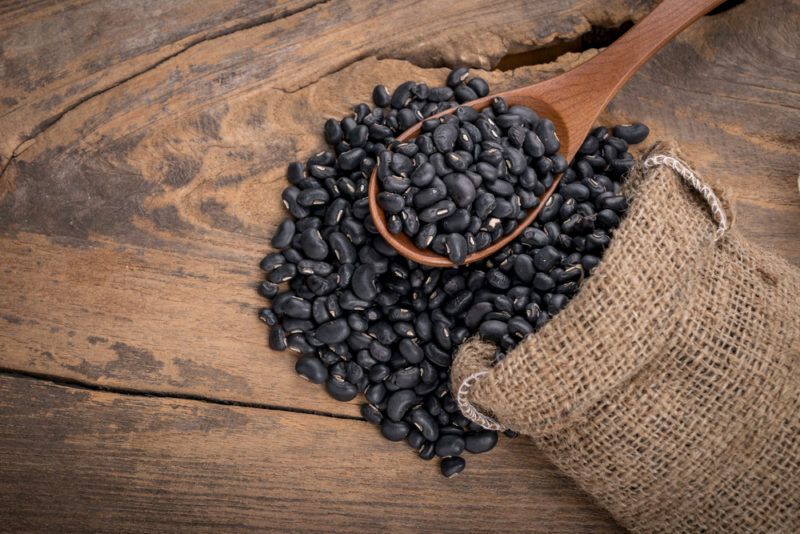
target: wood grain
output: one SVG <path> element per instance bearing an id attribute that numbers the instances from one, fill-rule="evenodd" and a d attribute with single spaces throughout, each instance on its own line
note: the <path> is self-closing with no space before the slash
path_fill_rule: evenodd
<path id="1" fill-rule="evenodd" d="M 607 514 L 599 511 L 525 439 L 503 440 L 491 454 L 472 456 L 468 473 L 449 480 L 438 474 L 438 463 L 418 461 L 406 445 L 388 443 L 366 422 L 167 399 L 127 396 L 69 388 L 26 378 L 0 377 L 0 530 L 11 532 L 36 531 L 119 532 L 268 530 L 282 532 L 445 532 L 462 531 L 619 532 Z"/>
<path id="2" fill-rule="evenodd" d="M 598 531 L 610 524 L 527 444 L 518 440 L 471 462 L 464 476 L 447 484 L 399 445 L 387 443 L 363 422 L 281 411 L 287 409 L 355 416 L 356 405 L 337 403 L 293 374 L 293 356 L 266 349 L 266 329 L 254 316 L 263 302 L 254 292 L 261 275 L 256 267 L 283 212 L 278 201 L 286 163 L 321 147 L 321 118 L 344 115 L 354 103 L 368 100 L 373 83 L 394 86 L 407 78 L 442 83 L 448 64 L 491 67 L 504 56 L 581 35 L 593 25 L 611 26 L 642 17 L 657 0 L 509 1 L 442 3 L 426 12 L 420 3 L 331 0 L 324 2 L 130 2 L 123 0 L 0 2 L 0 177 L 0 375 L 15 371 L 127 392 L 196 397 L 210 402 L 122 395 L 55 386 L 39 380 L 0 376 L 0 520 L 0 529 L 27 530 L 167 530 L 257 528 L 330 530 L 352 524 L 367 529 L 415 530 L 446 517 L 455 529 L 567 531 Z M 797 191 L 800 109 L 799 4 L 792 0 L 749 0 L 729 11 L 699 20 L 645 66 L 612 102 L 602 121 L 642 121 L 651 125 L 653 138 L 675 137 L 705 178 L 722 184 L 736 203 L 736 221 L 743 232 L 800 265 L 800 196 Z M 498 91 L 558 75 L 596 53 L 564 55 L 557 63 L 482 73 Z M 385 32 L 385 28 L 411 28 L 427 23 L 431 32 Z M 399 504 L 388 500 L 394 482 L 407 494 Z M 368 523 L 366 502 L 374 504 L 377 519 Z M 212 402 L 242 402 L 253 407 L 220 406 Z"/>
<path id="3" fill-rule="evenodd" d="M 353 415 L 358 413 L 357 403 L 342 404 L 297 378 L 292 371 L 294 356 L 266 348 L 266 327 L 256 319 L 258 308 L 266 303 L 254 291 L 262 276 L 256 265 L 269 250 L 269 237 L 284 213 L 278 197 L 285 186 L 284 169 L 287 159 L 319 149 L 319 117 L 344 115 L 354 102 L 330 99 L 332 93 L 368 96 L 377 78 L 392 86 L 410 78 L 442 83 L 447 69 L 424 69 L 399 60 L 365 60 L 296 92 L 264 91 L 228 106 L 219 122 L 205 121 L 205 113 L 181 127 L 157 133 L 163 139 L 72 161 L 68 148 L 40 161 L 46 168 L 34 170 L 27 161 L 29 150 L 10 167 L 12 174 L 30 170 L 33 174 L 15 174 L 18 187 L 5 198 L 11 203 L 8 213 L 0 210 L 0 229 L 5 228 L 4 247 L 14 259 L 0 275 L 1 301 L 15 321 L 0 321 L 0 343 L 7 348 L 2 367 L 66 377 L 97 385 L 179 393 Z M 595 54 L 589 51 L 582 56 L 570 55 L 558 63 L 486 75 L 500 87 L 523 80 L 543 79 Z M 149 366 L 118 364 L 117 342 L 148 356 Z M 219 139 L 211 140 L 199 132 L 213 130 Z M 24 278 L 39 272 L 52 273 L 45 277 Z M 89 342 L 99 337 L 108 343 Z M 57 211 L 51 203 L 66 207 Z"/>

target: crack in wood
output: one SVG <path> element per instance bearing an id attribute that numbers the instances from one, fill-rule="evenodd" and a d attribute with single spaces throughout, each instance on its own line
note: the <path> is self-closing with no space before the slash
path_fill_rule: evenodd
<path id="1" fill-rule="evenodd" d="M 93 99 L 118 87 L 157 68 L 163 64 L 183 54 L 189 50 L 203 43 L 225 37 L 232 34 L 275 22 L 301 13 L 327 3 L 332 0 L 320 0 L 301 8 L 288 10 L 277 15 L 268 15 L 218 31 L 197 39 L 190 41 L 179 50 L 162 58 L 142 69 L 107 86 L 86 95 L 46 120 L 41 122 L 31 130 L 31 134 L 16 146 L 11 155 L 0 169 L 0 185 L 5 173 L 17 156 L 23 152 L 19 149 L 26 144 L 33 144 L 37 138 L 61 120 L 65 115 Z"/>
<path id="2" fill-rule="evenodd" d="M 136 397 L 152 397 L 168 399 L 186 400 L 218 405 L 277 411 L 356 421 L 366 421 L 360 417 L 329 412 L 263 403 L 229 400 L 193 394 L 160 392 L 159 391 L 100 385 L 80 380 L 44 373 L 0 367 L 0 376 L 4 376 L 37 380 L 46 382 L 63 387 L 110 393 Z"/>

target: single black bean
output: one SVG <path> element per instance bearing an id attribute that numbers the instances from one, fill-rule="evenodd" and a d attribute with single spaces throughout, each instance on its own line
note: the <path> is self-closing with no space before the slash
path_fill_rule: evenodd
<path id="1" fill-rule="evenodd" d="M 649 129 L 646 125 L 639 123 L 632 124 L 627 124 L 615 126 L 613 129 L 613 133 L 615 137 L 622 139 L 629 144 L 637 144 L 642 142 L 649 135 Z"/>
<path id="2" fill-rule="evenodd" d="M 402 421 L 393 421 L 385 417 L 381 423 L 381 431 L 382 435 L 391 441 L 401 441 L 406 438 L 410 430 L 410 426 L 406 423 Z"/>
<path id="3" fill-rule="evenodd" d="M 339 155 L 337 161 L 339 168 L 345 171 L 352 171 L 359 168 L 363 160 L 366 158 L 367 154 L 364 148 L 356 147 Z"/>
<path id="4" fill-rule="evenodd" d="M 438 152 L 445 153 L 452 151 L 458 136 L 458 130 L 456 126 L 450 123 L 443 123 L 436 128 L 433 133 L 433 140 Z"/>
<path id="5" fill-rule="evenodd" d="M 276 284 L 284 283 L 294 278 L 297 273 L 297 269 L 295 265 L 290 263 L 286 263 L 273 270 L 267 277 L 269 282 Z"/>
<path id="6" fill-rule="evenodd" d="M 423 350 L 427 360 L 439 367 L 448 368 L 452 360 L 452 355 L 433 343 L 430 342 L 425 345 Z M 424 374 L 423 376 L 423 382 L 424 380 Z"/>
<path id="7" fill-rule="evenodd" d="M 268 308 L 262 308 L 259 312 L 259 319 L 266 323 L 267 325 L 272 326 L 276 325 L 278 322 L 278 318 L 276 314 L 272 310 Z"/>
<path id="8" fill-rule="evenodd" d="M 295 365 L 295 369 L 298 374 L 304 378 L 316 384 L 320 384 L 324 382 L 328 379 L 328 369 L 317 356 L 311 355 L 307 355 L 298 359 Z"/>
<path id="9" fill-rule="evenodd" d="M 386 413 L 389 418 L 394 421 L 400 421 L 412 406 L 419 401 L 417 396 L 412 389 L 400 389 L 389 396 Z"/>
<path id="10" fill-rule="evenodd" d="M 405 338 L 401 340 L 398 345 L 398 349 L 400 353 L 406 360 L 409 364 L 418 364 L 422 362 L 424 357 L 423 349 L 419 346 L 415 340 Z"/>
<path id="11" fill-rule="evenodd" d="M 435 455 L 435 444 L 429 442 L 422 446 L 418 454 L 421 459 L 426 460 L 431 460 Z"/>
<path id="12" fill-rule="evenodd" d="M 416 83 L 411 81 L 406 81 L 397 87 L 392 95 L 390 103 L 393 108 L 398 109 L 406 107 L 413 97 L 412 90 L 416 88 Z"/>
<path id="13" fill-rule="evenodd" d="M 424 445 L 426 441 L 421 432 L 416 429 L 412 428 L 406 437 L 406 440 L 410 446 L 414 449 L 418 450 Z"/>
<path id="14" fill-rule="evenodd" d="M 497 320 L 488 320 L 481 323 L 479 329 L 480 336 L 491 341 L 498 341 L 508 332 L 508 326 L 505 322 Z"/>
<path id="15" fill-rule="evenodd" d="M 458 435 L 447 434 L 440 436 L 436 442 L 435 451 L 437 456 L 444 457 L 459 456 L 465 449 L 465 442 L 464 438 Z"/>
<path id="16" fill-rule="evenodd" d="M 357 387 L 348 382 L 331 377 L 325 382 L 326 386 L 326 391 L 335 399 L 339 401 L 346 402 L 352 400 L 358 393 Z"/>
<path id="17" fill-rule="evenodd" d="M 277 294 L 279 289 L 277 284 L 267 280 L 262 282 L 259 286 L 259 290 L 260 294 L 266 298 L 270 299 L 274 298 Z"/>
<path id="18" fill-rule="evenodd" d="M 361 416 L 369 422 L 378 425 L 382 422 L 383 416 L 381 411 L 375 406 L 371 404 L 363 404 L 360 409 Z"/>
<path id="19" fill-rule="evenodd" d="M 487 452 L 495 447 L 498 440 L 497 431 L 485 431 L 471 432 L 465 435 L 465 449 L 471 453 L 476 454 Z"/>
<path id="20" fill-rule="evenodd" d="M 350 329 L 345 319 L 340 318 L 321 325 L 315 330 L 315 336 L 321 341 L 327 344 L 339 343 L 346 340 L 350 334 Z"/>
<path id="21" fill-rule="evenodd" d="M 388 92 L 384 85 L 376 85 L 373 90 L 372 95 L 373 102 L 378 106 L 382 108 L 387 107 L 391 104 L 391 97 Z"/>
<path id="22" fill-rule="evenodd" d="M 272 239 L 271 243 L 274 248 L 281 249 L 287 248 L 290 244 L 295 234 L 295 222 L 289 219 L 286 219 L 279 225 L 277 230 Z"/>
<path id="23" fill-rule="evenodd" d="M 456 233 L 452 233 L 447 236 L 445 245 L 448 258 L 456 265 L 462 265 L 466 259 L 467 255 L 467 244 L 463 235 Z"/>
<path id="24" fill-rule="evenodd" d="M 462 457 L 458 456 L 444 458 L 441 463 L 441 473 L 447 478 L 451 478 L 459 474 L 464 470 L 466 463 Z"/>
<path id="25" fill-rule="evenodd" d="M 402 389 L 414 388 L 420 381 L 420 371 L 418 367 L 405 367 L 394 372 L 389 379 L 393 384 Z"/>
<path id="26" fill-rule="evenodd" d="M 456 99 L 459 103 L 463 103 L 478 99 L 479 98 L 476 92 L 471 89 L 468 85 L 460 84 L 454 88 L 454 95 Z"/>
<path id="27" fill-rule="evenodd" d="M 447 86 L 451 88 L 455 88 L 456 87 L 467 79 L 469 72 L 468 68 L 464 67 L 459 67 L 452 70 L 448 76 L 446 80 Z"/>
<path id="28" fill-rule="evenodd" d="M 372 404 L 380 404 L 386 397 L 387 391 L 385 386 L 383 382 L 376 382 L 378 383 L 373 383 L 367 388 L 365 392 L 365 396 L 366 400 Z M 371 369 L 369 378 L 373 382 L 371 374 Z"/>

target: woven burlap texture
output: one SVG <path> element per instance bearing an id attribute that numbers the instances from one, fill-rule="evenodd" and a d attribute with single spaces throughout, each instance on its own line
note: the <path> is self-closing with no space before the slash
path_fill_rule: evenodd
<path id="1" fill-rule="evenodd" d="M 800 532 L 800 271 L 780 258 L 744 240 L 734 226 L 717 240 L 718 222 L 713 220 L 707 202 L 670 168 L 661 166 L 650 169 L 635 168 L 626 186 L 632 205 L 600 265 L 567 307 L 537 333 L 526 338 L 496 366 L 489 367 L 497 348 L 492 344 L 473 338 L 461 347 L 452 368 L 452 387 L 455 392 L 475 372 L 488 371 L 469 385 L 468 402 L 502 424 L 531 437 L 556 465 L 572 477 L 625 527 L 638 532 Z M 679 156 L 672 146 L 660 145 L 651 152 Z"/>

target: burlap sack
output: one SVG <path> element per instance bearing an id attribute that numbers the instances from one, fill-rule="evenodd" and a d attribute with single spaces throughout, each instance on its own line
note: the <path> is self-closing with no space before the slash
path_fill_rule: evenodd
<path id="1" fill-rule="evenodd" d="M 642 532 L 800 532 L 800 272 L 780 258 L 744 240 L 724 216 L 725 210 L 713 193 L 677 160 L 656 154 L 676 155 L 670 147 L 658 146 L 650 154 L 645 167 L 634 170 L 627 186 L 632 206 L 599 267 L 562 313 L 511 351 L 501 363 L 489 369 L 496 347 L 475 338 L 460 348 L 452 370 L 452 386 L 466 415 L 487 426 L 506 426 L 533 438 L 545 453 L 629 529 Z"/>

